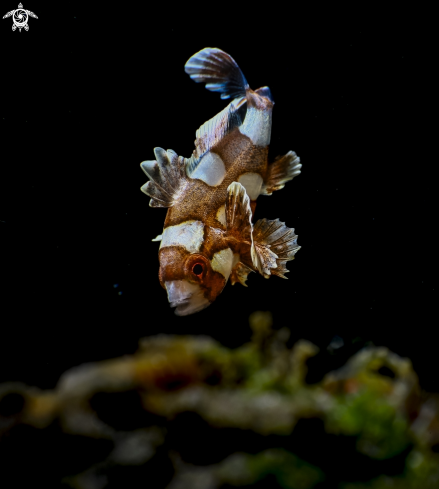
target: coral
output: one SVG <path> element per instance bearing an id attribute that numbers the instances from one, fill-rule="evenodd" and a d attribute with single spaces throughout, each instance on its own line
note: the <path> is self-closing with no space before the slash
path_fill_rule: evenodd
<path id="1" fill-rule="evenodd" d="M 8 477 L 21 487 L 43 478 L 47 486 L 81 489 L 102 489 L 106 487 L 156 487 L 180 488 L 275 487 L 301 489 L 331 487 L 343 489 L 389 488 L 406 489 L 439 487 L 439 398 L 421 392 L 411 362 L 381 347 L 368 346 L 357 353 L 341 368 L 326 375 L 321 382 L 311 385 L 306 384 L 307 361 L 319 352 L 313 344 L 303 340 L 288 348 L 289 330 L 285 327 L 274 331 L 270 313 L 256 312 L 249 317 L 253 333 L 251 342 L 233 350 L 224 347 L 209 337 L 171 336 L 162 335 L 142 339 L 135 354 L 101 362 L 85 364 L 65 372 L 54 390 L 45 391 L 18 383 L 0 384 L 0 455 L 2 462 L 2 485 Z"/>

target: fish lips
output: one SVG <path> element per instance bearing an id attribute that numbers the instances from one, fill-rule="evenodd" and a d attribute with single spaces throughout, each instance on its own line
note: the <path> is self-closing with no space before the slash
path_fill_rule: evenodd
<path id="1" fill-rule="evenodd" d="M 183 316 L 192 314 L 198 312 L 207 307 L 212 303 L 204 297 L 203 291 L 199 284 L 195 284 L 185 280 L 174 280 L 172 281 L 165 281 L 165 287 L 167 291 L 169 303 L 171 307 L 176 307 L 175 314 L 179 316 Z"/>

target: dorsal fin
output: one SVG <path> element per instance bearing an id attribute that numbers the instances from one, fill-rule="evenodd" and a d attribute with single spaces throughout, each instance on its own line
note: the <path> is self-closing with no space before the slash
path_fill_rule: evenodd
<path id="1" fill-rule="evenodd" d="M 186 172 L 189 177 L 197 167 L 202 157 L 206 154 L 227 134 L 232 131 L 235 127 L 239 127 L 242 123 L 245 117 L 246 105 L 246 98 L 241 97 L 231 102 L 228 106 L 211 119 L 204 123 L 196 132 L 195 149 L 192 157 L 186 160 Z"/>
<path id="2" fill-rule="evenodd" d="M 206 82 L 206 88 L 211 91 L 221 92 L 221 99 L 234 98 L 244 96 L 249 86 L 244 76 L 239 67 L 232 57 L 223 51 L 217 48 L 205 48 L 194 55 L 186 62 L 185 70 L 196 83 Z"/>

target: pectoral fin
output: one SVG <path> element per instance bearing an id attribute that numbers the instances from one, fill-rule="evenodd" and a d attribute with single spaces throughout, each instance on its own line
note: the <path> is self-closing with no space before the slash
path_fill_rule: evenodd
<path id="1" fill-rule="evenodd" d="M 232 247 L 240 252 L 235 253 L 230 278 L 232 285 L 238 282 L 247 287 L 245 282 L 249 273 L 254 270 L 241 261 L 240 253 L 248 256 L 248 261 L 250 258 L 250 250 L 253 245 L 253 240 L 252 235 L 253 231 L 251 203 L 244 186 L 238 182 L 232 182 L 228 188 L 228 193 L 225 206 L 225 214 L 227 237 Z"/>
<path id="2" fill-rule="evenodd" d="M 273 191 L 278 190 L 283 188 L 287 182 L 291 180 L 300 173 L 301 164 L 300 159 L 295 152 L 291 151 L 286 154 L 287 155 L 277 157 L 272 164 L 268 166 L 267 173 L 262 189 L 262 194 L 267 195 L 271 195 Z"/>
<path id="3" fill-rule="evenodd" d="M 227 235 L 230 240 L 251 246 L 252 244 L 252 231 L 253 227 L 251 222 L 252 214 L 250 204 L 250 200 L 243 185 L 238 182 L 232 182 L 227 189 L 228 193 L 225 206 L 225 211 Z"/>
<path id="4" fill-rule="evenodd" d="M 254 266 L 256 267 L 260 274 L 264 276 L 264 278 L 269 278 L 272 269 L 277 268 L 277 261 L 278 256 L 269 249 L 271 245 L 264 245 L 260 243 L 253 243 L 251 250 L 251 255 Z"/>
<path id="5" fill-rule="evenodd" d="M 188 183 L 188 179 L 185 170 L 185 159 L 177 155 L 174 151 L 170 150 L 166 151 L 161 148 L 155 148 L 154 151 L 157 161 L 145 161 L 141 163 L 141 167 L 150 180 L 150 181 L 141 187 L 142 192 L 151 197 L 150 207 L 171 207 L 181 198 Z"/>
<path id="6" fill-rule="evenodd" d="M 256 222 L 253 231 L 253 243 L 251 251 L 252 260 L 260 273 L 266 278 L 273 274 L 283 278 L 287 278 L 284 274 L 288 272 L 286 266 L 286 262 L 293 259 L 295 254 L 300 248 L 297 244 L 297 235 L 294 234 L 294 229 L 288 227 L 278 219 L 272 220 L 263 219 Z"/>
<path id="7" fill-rule="evenodd" d="M 227 236 L 229 242 L 234 244 L 235 249 L 240 247 L 242 255 L 248 254 L 249 248 L 253 267 L 267 279 L 273 274 L 285 279 L 285 275 L 288 271 L 284 263 L 293 259 L 295 254 L 300 248 L 297 244 L 297 237 L 294 233 L 294 229 L 288 227 L 278 219 L 274 220 L 261 219 L 253 226 L 251 221 L 252 215 L 249 198 L 243 186 L 238 182 L 234 182 L 228 186 L 228 193 L 225 206 L 225 212 Z M 245 264 L 236 259 L 232 268 L 231 279 L 232 285 L 238 281 L 244 285 L 248 274 L 252 270 L 249 263 Z"/>

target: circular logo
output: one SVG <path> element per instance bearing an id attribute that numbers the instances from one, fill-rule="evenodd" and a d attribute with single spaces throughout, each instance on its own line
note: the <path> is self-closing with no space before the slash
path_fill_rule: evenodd
<path id="1" fill-rule="evenodd" d="M 27 24 L 28 19 L 28 15 L 26 11 L 22 9 L 18 9 L 14 12 L 13 19 L 14 22 L 17 27 L 22 27 Z"/>

